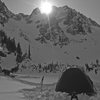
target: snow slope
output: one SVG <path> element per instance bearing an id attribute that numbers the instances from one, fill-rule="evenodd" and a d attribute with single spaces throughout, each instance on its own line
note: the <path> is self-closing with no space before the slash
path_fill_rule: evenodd
<path id="1" fill-rule="evenodd" d="M 22 98 L 23 96 L 20 92 L 19 94 L 19 90 L 25 88 L 32 88 L 32 86 L 20 83 L 12 80 L 5 77 L 0 77 L 0 100 L 24 100 Z"/>
<path id="2" fill-rule="evenodd" d="M 2 5 L 3 12 L 6 12 L 4 13 L 0 12 L 0 14 L 2 14 L 4 15 L 0 17 L 6 16 L 5 13 L 10 15 L 6 18 L 8 18 L 6 22 L 2 22 L 3 24 L 4 25 L 0 24 L 0 30 L 3 30 L 7 36 L 8 37 L 10 37 L 10 39 L 14 39 L 16 44 L 20 43 L 21 49 L 23 54 L 28 53 L 29 47 L 30 44 L 30 54 L 32 62 L 36 64 L 41 63 L 58 62 L 56 61 L 63 63 L 68 64 L 73 64 L 84 65 L 85 63 L 89 63 L 95 60 L 100 58 L 99 52 L 100 50 L 100 39 L 99 41 L 100 35 L 100 25 L 96 23 L 96 22 L 89 18 L 88 18 L 75 10 L 68 7 L 69 6 L 59 7 L 53 7 L 53 11 L 48 18 L 45 14 L 41 14 L 38 8 L 34 9 L 31 15 L 18 14 L 16 15 L 12 13 L 7 9 L 6 5 Z M 9 56 L 6 57 L 8 57 L 6 61 L 5 58 L 2 58 L 2 62 L 1 65 L 6 67 L 10 67 L 15 65 L 16 61 L 16 56 L 13 56 L 14 60 L 12 64 L 11 62 L 13 61 L 10 59 L 9 59 Z M 4 45 L 2 48 L 3 48 L 4 51 Z M 79 57 L 79 59 L 76 58 Z M 7 61 L 7 65 L 6 63 Z"/>

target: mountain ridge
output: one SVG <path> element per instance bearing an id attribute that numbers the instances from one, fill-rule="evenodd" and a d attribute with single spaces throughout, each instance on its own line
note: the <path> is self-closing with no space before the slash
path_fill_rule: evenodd
<path id="1" fill-rule="evenodd" d="M 1 17 L 0 24 L 0 45 L 2 49 L 2 53 L 3 53 L 8 57 L 2 57 L 1 55 L 2 66 L 8 66 L 13 67 L 16 63 L 20 63 L 24 61 L 25 59 L 29 59 L 34 63 L 46 63 L 54 61 L 55 62 L 59 61 L 58 62 L 75 64 L 79 64 L 81 65 L 96 59 L 98 58 L 99 60 L 99 48 L 100 44 L 99 43 L 99 39 L 100 25 L 96 23 L 96 22 L 89 18 L 88 18 L 79 12 L 76 11 L 76 10 L 69 7 L 68 6 L 60 7 L 53 6 L 53 10 L 51 14 L 49 16 L 49 20 L 48 18 L 45 14 L 41 14 L 39 8 L 34 9 L 32 13 L 29 15 L 24 15 L 23 13 L 17 14 L 15 14 L 9 11 L 9 10 L 4 3 L 0 1 L 0 10 L 0 19 Z M 9 57 L 15 59 L 12 59 L 16 61 L 10 61 Z M 12 66 L 10 63 L 10 65 L 6 62 L 12 63 Z"/>
<path id="2" fill-rule="evenodd" d="M 29 15 L 22 13 L 15 14 L 9 10 L 5 4 L 2 0 L 0 0 L 0 7 L 1 5 L 0 10 L 5 12 L 9 14 L 6 14 L 10 17 L 16 18 L 15 19 L 19 17 L 20 20 L 22 18 L 20 17 L 26 18 L 32 16 L 33 12 L 34 13 L 36 14 L 41 13 L 39 9 L 40 8 L 37 8 L 33 9 L 32 13 Z M 76 10 L 71 8 L 66 5 L 62 7 L 59 7 L 53 6 L 53 10 L 55 10 L 56 9 L 57 10 L 59 8 L 63 8 L 64 10 L 68 10 L 69 9 L 74 11 L 77 12 Z M 100 26 L 99 24 L 90 18 L 89 19 L 91 20 L 91 24 L 92 22 L 95 26 L 96 25 Z M 79 13 L 83 16 L 86 17 L 84 15 L 79 12 L 77 13 Z M 55 11 L 53 11 L 53 12 L 54 12 Z M 1 12 L 0 11 L 0 13 L 1 13 Z"/>

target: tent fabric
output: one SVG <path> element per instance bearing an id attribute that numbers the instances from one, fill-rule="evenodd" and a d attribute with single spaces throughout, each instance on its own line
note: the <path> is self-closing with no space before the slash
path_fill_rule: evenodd
<path id="1" fill-rule="evenodd" d="M 81 69 L 77 68 L 70 68 L 65 71 L 63 73 L 61 77 L 56 86 L 56 87 L 55 91 L 64 92 L 71 94 L 76 93 L 76 94 L 85 93 L 88 95 L 91 95 L 95 93 L 93 83 L 91 79 L 90 80 L 89 76 L 86 75 Z"/>

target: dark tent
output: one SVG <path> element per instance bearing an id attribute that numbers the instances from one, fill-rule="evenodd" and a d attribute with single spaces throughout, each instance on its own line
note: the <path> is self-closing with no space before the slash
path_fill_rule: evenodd
<path id="1" fill-rule="evenodd" d="M 63 73 L 56 86 L 56 87 L 55 91 L 60 92 L 65 92 L 71 94 L 69 95 L 73 95 L 74 92 L 76 95 L 81 93 L 85 93 L 90 96 L 91 94 L 92 96 L 95 92 L 92 80 L 89 78 L 90 77 L 86 75 L 85 72 L 84 73 L 81 69 L 77 68 L 70 68 L 65 71 Z"/>

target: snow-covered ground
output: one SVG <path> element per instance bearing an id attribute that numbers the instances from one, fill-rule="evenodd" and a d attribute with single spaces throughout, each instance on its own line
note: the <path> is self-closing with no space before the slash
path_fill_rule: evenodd
<path id="1" fill-rule="evenodd" d="M 33 89 L 29 89 L 25 88 L 27 89 L 23 89 L 19 92 L 23 93 L 24 96 L 26 100 L 70 100 L 70 96 L 67 95 L 69 94 L 63 93 L 59 93 L 55 92 L 55 84 L 51 84 L 53 85 L 43 85 L 42 91 L 41 93 L 41 88 L 38 87 Z M 97 90 L 97 95 L 90 97 L 86 95 L 80 94 L 78 96 L 79 100 L 100 100 L 100 74 L 99 72 L 96 76 L 95 73 L 91 72 L 92 73 L 88 73 L 88 74 L 91 78 L 92 79 Z M 23 80 L 37 83 L 41 81 L 42 76 L 44 76 L 44 84 L 49 84 L 57 82 L 60 76 L 61 75 L 53 75 L 55 74 L 51 75 L 53 74 L 49 75 L 37 74 L 32 76 L 36 76 L 34 77 L 36 78 L 31 79 L 33 78 L 27 79 L 29 78 L 23 78 L 25 79 L 21 78 L 20 76 L 20 79 L 23 79 Z M 37 76 L 37 79 L 36 77 Z"/>
<path id="2" fill-rule="evenodd" d="M 25 75 L 18 75 L 20 76 L 15 79 L 14 80 L 10 78 L 2 76 L 0 76 L 0 100 L 24 100 L 22 93 L 23 92 L 19 92 L 20 90 L 27 89 L 31 90 L 31 89 L 35 88 L 34 83 L 38 83 L 36 84 L 40 83 L 41 79 L 43 75 L 34 75 L 34 77 L 32 77 Z M 44 83 L 47 84 L 49 84 L 53 82 L 57 82 L 57 77 L 50 75 L 51 76 L 50 80 L 47 76 L 44 78 Z M 33 85 L 29 83 L 31 83 L 32 81 Z M 22 80 L 24 81 L 21 81 Z"/>
<path id="3" fill-rule="evenodd" d="M 44 78 L 43 83 L 46 84 L 52 84 L 57 82 L 61 75 L 61 73 L 57 74 L 51 73 L 45 74 L 47 73 L 34 73 L 30 75 L 29 74 L 27 75 L 28 74 L 24 75 L 21 74 L 16 77 L 16 78 L 30 82 L 36 83 L 40 83 L 43 76 L 44 76 Z"/>
<path id="4" fill-rule="evenodd" d="M 32 88 L 32 86 L 20 83 L 20 82 L 13 81 L 12 79 L 4 77 L 1 76 L 0 79 L 0 100 L 24 100 L 22 99 L 23 95 L 19 92 L 20 89 L 27 88 Z"/>
<path id="5" fill-rule="evenodd" d="M 69 94 L 63 93 L 59 93 L 55 92 L 55 88 L 56 84 L 52 84 L 56 82 L 57 82 L 60 76 L 60 75 L 53 74 L 49 75 L 43 74 L 36 74 L 32 75 L 19 75 L 14 79 L 9 78 L 1 76 L 0 79 L 0 100 L 70 100 L 70 96 L 67 95 Z M 100 100 L 100 77 L 99 79 L 100 73 L 98 73 L 98 75 L 93 74 L 93 72 L 92 72 L 88 74 L 90 75 L 88 76 L 91 76 L 91 78 L 94 82 L 96 89 L 97 87 L 97 92 L 98 92 L 96 96 L 90 97 L 86 95 L 80 94 L 78 96 L 79 100 Z M 42 92 L 41 93 L 40 83 L 43 76 L 44 76 L 44 82 L 43 82 L 44 84 L 42 88 Z"/>

